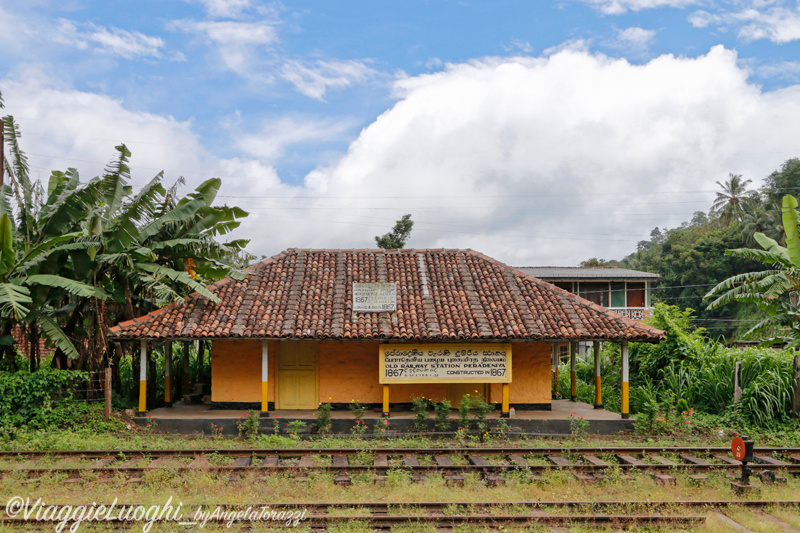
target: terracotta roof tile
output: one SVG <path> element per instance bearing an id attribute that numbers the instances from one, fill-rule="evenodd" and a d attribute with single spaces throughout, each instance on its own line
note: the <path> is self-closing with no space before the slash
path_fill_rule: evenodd
<path id="1" fill-rule="evenodd" d="M 426 250 L 308 250 L 290 249 L 249 268 L 243 280 L 227 278 L 210 286 L 209 290 L 221 300 L 216 304 L 195 293 L 179 305 L 175 304 L 111 328 L 111 335 L 120 339 L 149 338 L 239 338 L 386 339 L 422 341 L 446 340 L 623 340 L 656 342 L 665 338 L 662 331 L 625 318 L 575 295 L 474 251 L 446 249 Z M 397 310 L 392 313 L 353 313 L 352 282 L 394 282 L 398 283 Z"/>

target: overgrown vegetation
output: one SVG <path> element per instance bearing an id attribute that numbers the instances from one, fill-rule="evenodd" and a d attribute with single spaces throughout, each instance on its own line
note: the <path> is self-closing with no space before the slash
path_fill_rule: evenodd
<path id="1" fill-rule="evenodd" d="M 20 128 L 11 115 L 1 119 L 7 148 L 6 185 L 0 187 L 0 368 L 16 370 L 15 328 L 21 329 L 31 345 L 30 370 L 37 370 L 39 340 L 43 338 L 55 351 L 52 364 L 62 369 L 96 370 L 108 359 L 118 360 L 122 353 L 114 353 L 107 337 L 107 327 L 146 313 L 171 302 L 179 302 L 194 290 L 215 301 L 216 297 L 205 289 L 207 282 L 238 272 L 246 241 L 236 240 L 222 244 L 215 239 L 235 229 L 247 213 L 239 208 L 213 205 L 222 181 L 210 178 L 183 198 L 177 193 L 183 178 L 165 188 L 161 172 L 137 191 L 130 185 L 130 151 L 122 144 L 102 176 L 82 182 L 76 168 L 52 172 L 47 183 L 31 179 L 26 156 L 20 145 Z"/>
<path id="2" fill-rule="evenodd" d="M 679 430 L 684 432 L 698 426 L 709 431 L 717 426 L 777 428 L 784 424 L 790 428 L 797 425 L 791 418 L 792 370 L 793 351 L 753 347 L 742 349 L 726 347 L 720 343 L 706 338 L 704 329 L 692 326 L 692 311 L 658 303 L 648 323 L 666 332 L 666 340 L 660 344 L 630 343 L 631 411 L 640 415 L 636 418 L 654 432 Z M 620 358 L 618 344 L 605 344 L 601 353 L 603 376 L 603 402 L 606 409 L 619 410 Z M 587 361 L 578 363 L 578 400 L 590 403 L 594 401 L 593 363 Z M 569 394 L 569 371 L 565 364 L 559 373 L 558 388 L 562 394 Z M 737 362 L 741 364 L 739 375 L 741 400 L 735 403 L 734 372 Z M 691 410 L 692 414 L 712 415 L 715 419 L 693 416 L 688 425 L 682 414 Z"/>

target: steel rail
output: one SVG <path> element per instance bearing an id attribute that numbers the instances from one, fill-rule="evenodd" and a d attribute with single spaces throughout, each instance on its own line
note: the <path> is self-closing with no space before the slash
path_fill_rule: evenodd
<path id="1" fill-rule="evenodd" d="M 433 502 L 427 501 L 391 503 L 383 502 L 336 501 L 322 502 L 259 502 L 237 503 L 191 503 L 179 502 L 182 507 L 191 509 L 202 508 L 241 509 L 250 507 L 254 508 L 286 509 L 290 510 L 307 509 L 316 512 L 330 508 L 355 508 L 385 514 L 395 508 L 406 510 L 410 508 L 436 512 L 451 508 L 469 508 L 492 509 L 500 507 L 527 507 L 533 509 L 558 508 L 584 508 L 599 509 L 624 507 L 635 508 L 647 507 L 652 510 L 669 508 L 674 506 L 694 508 L 718 508 L 732 507 L 761 508 L 773 506 L 800 506 L 800 500 L 742 500 L 579 500 L 573 501 L 551 500 L 491 501 L 447 501 Z M 117 502 L 116 507 L 130 507 L 151 505 L 143 502 Z M 89 505 L 45 502 L 43 505 L 59 508 L 68 506 Z M 112 505 L 109 503 L 92 502 L 97 505 Z M 0 509 L 8 508 L 8 504 L 1 504 Z"/>
<path id="2" fill-rule="evenodd" d="M 694 464 L 680 463 L 672 465 L 653 464 L 639 465 L 614 463 L 609 465 L 575 464 L 567 466 L 557 465 L 423 465 L 416 466 L 400 465 L 350 465 L 346 466 L 316 465 L 235 466 L 228 465 L 130 467 L 53 467 L 0 469 L 0 479 L 9 475 L 24 474 L 28 476 L 51 474 L 80 475 L 86 473 L 111 476 L 118 474 L 140 475 L 156 471 L 167 471 L 177 474 L 185 474 L 199 471 L 222 474 L 240 474 L 254 472 L 266 474 L 281 473 L 317 472 L 354 474 L 359 473 L 383 473 L 400 470 L 416 473 L 499 473 L 515 471 L 521 471 L 532 474 L 539 474 L 556 471 L 565 471 L 585 473 L 603 473 L 612 469 L 618 469 L 623 472 L 647 472 L 668 473 L 680 471 L 702 472 L 717 471 L 740 471 L 742 466 L 726 464 Z M 781 466 L 766 464 L 749 464 L 752 471 L 762 471 L 767 470 L 800 474 L 800 464 Z"/>
<path id="3" fill-rule="evenodd" d="M 504 525 L 516 525 L 539 524 L 551 526 L 611 526 L 619 528 L 641 527 L 696 526 L 705 522 L 706 518 L 702 516 L 632 515 L 501 515 L 471 514 L 473 515 L 443 516 L 377 516 L 373 515 L 349 516 L 311 515 L 299 523 L 306 527 L 322 528 L 334 525 L 347 524 L 354 522 L 364 522 L 374 529 L 390 529 L 397 526 L 417 523 L 437 527 L 450 527 L 467 524 L 472 526 L 493 527 Z M 50 524 L 54 525 L 62 521 L 55 519 L 33 520 L 15 517 L 0 519 L 0 525 L 11 526 L 25 526 Z M 268 520 L 244 517 L 235 521 L 249 523 L 270 523 Z M 124 519 L 109 519 L 106 523 L 129 524 L 132 522 Z M 229 520 L 223 517 L 209 518 L 207 522 L 224 523 Z"/>
<path id="4" fill-rule="evenodd" d="M 118 455 L 159 457 L 170 456 L 191 456 L 215 454 L 225 456 L 258 455 L 298 456 L 311 455 L 356 455 L 366 453 L 382 455 L 446 455 L 469 454 L 494 455 L 521 454 L 525 455 L 572 454 L 630 454 L 634 455 L 670 453 L 701 453 L 706 454 L 729 453 L 730 447 L 685 446 L 681 447 L 667 446 L 660 447 L 646 446 L 629 446 L 615 447 L 611 446 L 589 447 L 533 447 L 504 446 L 500 447 L 436 447 L 414 448 L 231 448 L 176 449 L 81 450 L 0 450 L 0 458 L 17 457 L 60 456 L 106 457 Z M 800 453 L 800 447 L 757 447 L 754 452 L 761 455 L 776 453 L 788 455 Z"/>

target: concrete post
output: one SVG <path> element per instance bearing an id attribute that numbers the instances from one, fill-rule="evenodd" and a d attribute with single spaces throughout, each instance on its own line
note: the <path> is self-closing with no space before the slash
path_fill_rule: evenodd
<path id="1" fill-rule="evenodd" d="M 268 383 L 269 379 L 268 352 L 268 340 L 262 340 L 262 351 L 261 374 L 261 416 L 267 416 L 269 412 L 268 407 Z"/>
<path id="2" fill-rule="evenodd" d="M 147 410 L 147 365 L 148 359 L 147 340 L 142 339 L 140 342 L 140 385 L 138 410 L 139 414 L 144 414 Z"/>
<path id="3" fill-rule="evenodd" d="M 576 370 L 577 348 L 577 342 L 571 342 L 569 346 L 570 346 L 570 385 L 571 395 L 570 400 L 574 402 L 577 398 L 577 374 Z"/>
<path id="4" fill-rule="evenodd" d="M 601 378 L 600 357 L 600 342 L 595 340 L 593 344 L 594 360 L 595 386 L 595 398 L 594 409 L 603 409 L 602 398 Z"/>
<path id="5" fill-rule="evenodd" d="M 628 341 L 622 341 L 621 344 L 622 366 L 621 400 L 621 416 L 624 420 L 629 418 L 629 362 Z"/>

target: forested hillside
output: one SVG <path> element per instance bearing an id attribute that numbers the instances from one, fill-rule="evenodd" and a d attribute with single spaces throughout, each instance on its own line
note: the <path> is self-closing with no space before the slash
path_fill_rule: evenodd
<path id="1" fill-rule="evenodd" d="M 716 182 L 719 190 L 716 199 L 708 212 L 697 211 L 691 220 L 671 229 L 654 228 L 649 240 L 639 242 L 636 251 L 619 261 L 608 261 L 593 259 L 583 262 L 582 266 L 604 265 L 624 267 L 661 274 L 661 279 L 654 293 L 654 300 L 696 311 L 696 324 L 705 327 L 709 337 L 741 338 L 757 321 L 758 311 L 754 304 L 733 303 L 714 310 L 707 310 L 708 302 L 702 298 L 714 285 L 733 275 L 765 269 L 760 263 L 726 255 L 726 249 L 758 247 L 752 235 L 761 232 L 783 244 L 783 228 L 781 220 L 781 199 L 785 194 L 800 195 L 800 159 L 789 159 L 760 183 L 731 173 L 727 180 Z"/>

